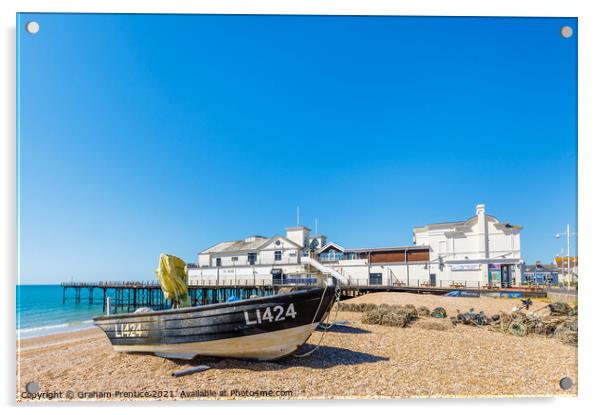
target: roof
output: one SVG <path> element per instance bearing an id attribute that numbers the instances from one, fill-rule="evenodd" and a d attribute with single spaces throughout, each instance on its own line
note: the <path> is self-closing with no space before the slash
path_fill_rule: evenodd
<path id="1" fill-rule="evenodd" d="M 329 243 L 319 250 L 318 253 L 326 252 L 330 248 L 335 248 L 342 252 L 384 252 L 388 251 L 411 250 L 419 250 L 430 249 L 429 245 L 422 245 L 400 246 L 379 247 L 359 248 L 347 249 L 333 242 L 329 242 Z"/>
<path id="2" fill-rule="evenodd" d="M 345 250 L 345 248 L 340 245 L 333 242 L 329 242 L 317 251 L 319 252 L 317 253 L 321 253 L 328 249 L 334 248 L 335 249 L 339 250 L 340 252 L 344 252 Z"/>
<path id="3" fill-rule="evenodd" d="M 477 215 L 474 215 L 464 221 L 445 222 L 429 224 L 422 226 L 417 226 L 413 228 L 413 231 L 420 230 L 427 230 L 431 228 L 458 228 L 470 225 L 474 223 L 477 219 Z M 509 223 L 502 223 L 494 216 L 486 214 L 486 218 L 491 219 L 499 229 L 504 228 L 522 229 L 522 226 L 517 225 L 513 225 Z"/>
<path id="4" fill-rule="evenodd" d="M 259 250 L 273 241 L 277 239 L 281 239 L 300 249 L 303 248 L 288 238 L 278 235 L 269 238 L 261 236 L 251 236 L 243 240 L 223 242 L 215 245 L 199 253 L 199 254 L 229 253 L 249 251 Z"/>
<path id="5" fill-rule="evenodd" d="M 311 231 L 311 229 L 307 227 L 303 226 L 297 226 L 295 227 L 288 227 L 284 230 L 288 231 L 303 230 Z"/>
<path id="6" fill-rule="evenodd" d="M 554 265 L 550 264 L 542 265 L 544 264 L 535 264 L 531 265 L 526 265 L 525 268 L 525 272 L 557 272 L 558 270 Z"/>
<path id="7" fill-rule="evenodd" d="M 242 240 L 222 242 L 215 245 L 199 253 L 215 253 L 236 252 L 259 249 L 266 241 L 272 239 L 260 236 L 254 236 L 249 238 Z"/>
<path id="8" fill-rule="evenodd" d="M 364 248 L 360 248 L 348 249 L 347 252 L 379 252 L 388 251 L 409 250 L 407 251 L 414 250 L 422 250 L 426 249 L 428 250 L 431 248 L 427 245 L 411 245 L 409 246 L 398 246 L 380 247 Z"/>

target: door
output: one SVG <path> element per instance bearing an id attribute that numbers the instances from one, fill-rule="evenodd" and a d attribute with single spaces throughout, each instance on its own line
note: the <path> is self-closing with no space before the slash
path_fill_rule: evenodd
<path id="1" fill-rule="evenodd" d="M 429 275 L 430 279 L 430 285 L 434 287 L 435 285 L 436 287 L 436 274 L 431 274 Z"/>
<path id="2" fill-rule="evenodd" d="M 284 284 L 284 277 L 282 269 L 275 268 L 271 270 L 272 277 L 272 281 L 273 285 L 277 285 Z"/>
<path id="3" fill-rule="evenodd" d="M 504 289 L 511 286 L 511 280 L 510 265 L 502 265 L 501 268 L 501 285 Z"/>
<path id="4" fill-rule="evenodd" d="M 369 285 L 382 285 L 382 273 L 370 273 L 369 278 Z"/>

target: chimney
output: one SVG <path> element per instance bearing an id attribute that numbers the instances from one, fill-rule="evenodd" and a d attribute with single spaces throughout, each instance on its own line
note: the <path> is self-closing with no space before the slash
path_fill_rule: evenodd
<path id="1" fill-rule="evenodd" d="M 485 214 L 485 205 L 483 204 L 480 204 L 476 205 L 476 215 Z"/>

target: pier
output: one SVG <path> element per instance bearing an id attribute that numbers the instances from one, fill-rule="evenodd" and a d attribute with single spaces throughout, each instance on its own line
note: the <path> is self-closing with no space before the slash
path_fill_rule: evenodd
<path id="1" fill-rule="evenodd" d="M 171 308 L 172 304 L 169 300 L 165 299 L 159 283 L 155 281 L 128 281 L 120 282 L 102 281 L 100 282 L 65 282 L 61 283 L 63 290 L 62 300 L 63 304 L 70 302 L 77 304 L 102 305 L 105 311 L 107 297 L 111 299 L 112 311 L 132 311 L 142 307 L 148 307 L 156 310 Z M 542 286 L 522 287 L 478 286 L 472 287 L 458 283 L 446 286 L 439 286 L 426 283 L 421 283 L 414 285 L 372 285 L 356 284 L 352 283 L 341 287 L 341 299 L 347 299 L 375 292 L 407 292 L 421 294 L 443 295 L 453 291 L 463 291 L 467 296 L 494 295 L 504 296 L 519 293 L 524 297 L 547 297 L 547 288 Z M 261 297 L 276 294 L 280 292 L 306 287 L 308 284 L 290 283 L 284 279 L 270 284 L 256 284 L 251 280 L 240 280 L 234 284 L 231 280 L 226 284 L 213 281 L 189 286 L 188 291 L 192 306 L 212 304 L 223 302 L 232 296 L 242 299 L 248 299 L 254 295 Z"/>
<path id="2" fill-rule="evenodd" d="M 148 307 L 156 310 L 172 308 L 171 302 L 164 298 L 160 283 L 153 281 L 128 281 L 120 282 L 103 281 L 99 282 L 61 282 L 63 292 L 62 297 L 62 303 L 72 302 L 76 304 L 103 305 L 103 311 L 106 307 L 106 298 L 111 298 L 112 311 L 132 311 L 141 307 Z M 188 287 L 189 294 L 192 306 L 212 304 L 226 301 L 229 297 L 234 296 L 240 299 L 247 299 L 254 295 L 261 297 L 276 294 L 280 291 L 290 289 L 293 284 L 271 285 L 229 285 L 212 283 L 214 284 L 193 285 Z M 299 284 L 293 286 L 298 288 Z"/>

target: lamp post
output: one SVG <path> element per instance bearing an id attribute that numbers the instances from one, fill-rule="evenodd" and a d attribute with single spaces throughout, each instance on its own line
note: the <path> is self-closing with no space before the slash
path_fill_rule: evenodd
<path id="1" fill-rule="evenodd" d="M 570 246 L 570 240 L 571 236 L 577 236 L 577 233 L 571 233 L 570 230 L 570 225 L 568 224 L 567 223 L 566 232 L 558 233 L 556 235 L 557 240 L 558 238 L 559 240 L 561 236 L 566 236 L 567 244 L 567 275 L 568 279 L 571 279 L 571 267 Z M 568 280 L 567 283 L 568 285 Z"/>

